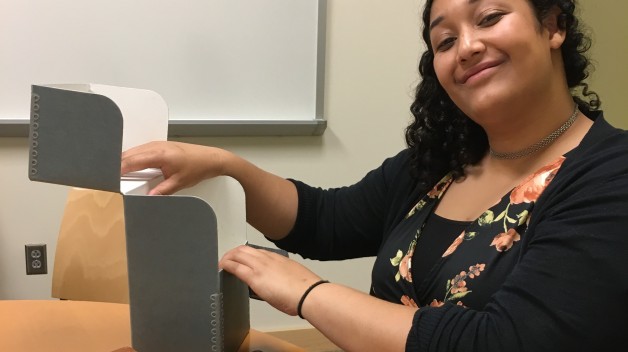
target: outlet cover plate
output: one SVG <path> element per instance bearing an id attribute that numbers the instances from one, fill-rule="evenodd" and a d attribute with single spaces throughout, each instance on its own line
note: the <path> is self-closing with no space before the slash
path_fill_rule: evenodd
<path id="1" fill-rule="evenodd" d="M 32 275 L 47 274 L 47 261 L 46 244 L 25 244 L 26 270 L 26 275 Z"/>

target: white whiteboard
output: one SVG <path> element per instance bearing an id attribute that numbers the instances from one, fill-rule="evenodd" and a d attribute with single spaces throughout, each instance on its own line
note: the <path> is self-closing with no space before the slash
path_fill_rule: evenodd
<path id="1" fill-rule="evenodd" d="M 321 35 L 321 0 L 194 0 L 176 1 L 154 0 L 0 0 L 0 120 L 29 119 L 30 89 L 31 84 L 95 83 L 153 90 L 161 95 L 168 104 L 170 120 L 312 120 L 317 116 L 317 99 L 321 99 Z"/>

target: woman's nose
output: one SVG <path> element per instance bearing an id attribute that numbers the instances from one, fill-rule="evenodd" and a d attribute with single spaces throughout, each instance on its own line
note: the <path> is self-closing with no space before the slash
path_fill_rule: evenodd
<path id="1" fill-rule="evenodd" d="M 478 37 L 476 33 L 472 31 L 465 31 L 464 33 L 460 33 L 457 41 L 458 45 L 458 61 L 461 63 L 466 63 L 470 61 L 474 61 L 476 58 L 482 56 L 479 54 L 483 53 L 486 48 L 482 40 Z"/>

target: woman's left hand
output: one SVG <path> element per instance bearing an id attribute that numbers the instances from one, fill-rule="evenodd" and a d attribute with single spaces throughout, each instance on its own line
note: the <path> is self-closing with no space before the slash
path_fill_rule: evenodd
<path id="1" fill-rule="evenodd" d="M 225 254 L 219 264 L 221 268 L 231 273 L 243 281 L 261 298 L 280 311 L 293 316 L 297 314 L 297 306 L 300 299 L 309 286 L 321 279 L 321 278 L 302 265 L 292 260 L 274 252 L 242 245 L 235 248 Z"/>

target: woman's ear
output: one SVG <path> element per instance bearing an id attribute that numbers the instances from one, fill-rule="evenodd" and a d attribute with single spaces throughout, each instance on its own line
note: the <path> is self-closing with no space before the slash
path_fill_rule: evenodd
<path id="1" fill-rule="evenodd" d="M 553 49 L 560 49 L 560 48 L 565 40 L 566 34 L 566 30 L 563 25 L 560 17 L 562 12 L 558 6 L 553 6 L 550 10 L 546 15 L 542 22 L 544 28 L 549 36 L 550 47 Z"/>

